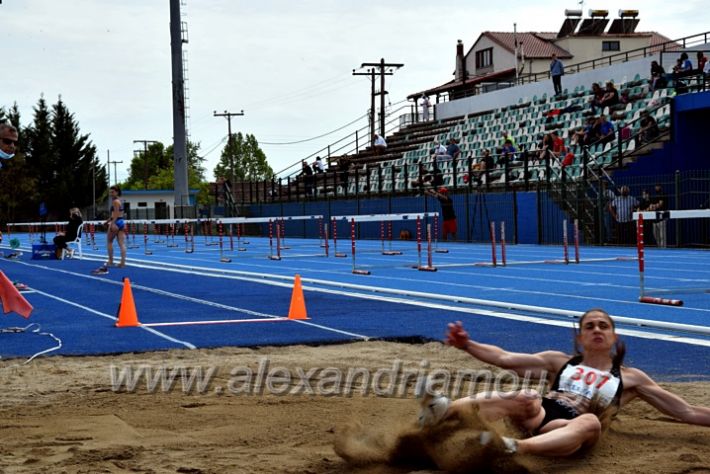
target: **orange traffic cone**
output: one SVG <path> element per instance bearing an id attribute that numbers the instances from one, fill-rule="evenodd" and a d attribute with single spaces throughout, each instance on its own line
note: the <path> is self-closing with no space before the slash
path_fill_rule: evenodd
<path id="1" fill-rule="evenodd" d="M 130 280 L 126 277 L 124 279 L 124 283 L 121 301 L 118 310 L 118 318 L 115 325 L 117 327 L 136 327 L 140 325 L 138 319 L 134 301 L 130 284 Z"/>
<path id="2" fill-rule="evenodd" d="M 303 320 L 308 319 L 305 304 L 300 275 L 296 274 L 295 277 L 295 281 L 289 310 L 288 319 L 295 320 Z"/>

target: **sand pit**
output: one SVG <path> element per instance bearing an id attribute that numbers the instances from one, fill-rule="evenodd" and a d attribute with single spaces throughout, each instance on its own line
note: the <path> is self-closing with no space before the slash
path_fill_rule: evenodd
<path id="1" fill-rule="evenodd" d="M 386 342 L 370 342 L 317 347 L 295 346 L 253 350 L 234 348 L 130 354 L 102 357 L 52 357 L 37 360 L 26 366 L 16 366 L 22 360 L 0 360 L 0 473 L 106 472 L 187 473 L 371 473 L 436 472 L 436 467 L 413 454 L 409 465 L 390 466 L 373 454 L 373 464 L 349 464 L 333 451 L 337 434 L 355 425 L 381 442 L 415 423 L 418 406 L 412 397 L 361 395 L 358 386 L 350 396 L 332 395 L 337 370 L 359 367 L 373 370 L 391 368 L 397 358 L 406 367 L 419 368 L 423 359 L 431 361 L 431 368 L 485 368 L 461 352 L 434 342 L 421 345 Z M 605 437 L 592 452 L 569 459 L 520 458 L 491 467 L 501 472 L 563 472 L 582 473 L 619 472 L 710 472 L 710 429 L 679 424 L 641 402 L 634 402 L 624 409 Z M 110 365 L 120 369 L 129 367 L 214 369 L 214 378 L 203 387 L 184 394 L 179 382 L 170 390 L 162 391 L 159 377 L 153 390 L 148 390 L 144 378 L 131 390 L 113 391 L 111 377 Z M 246 385 L 246 368 L 256 378 L 267 357 L 270 370 L 280 367 L 294 374 L 300 373 L 311 382 L 307 387 L 297 379 L 276 381 L 260 395 L 254 393 L 256 384 Z M 671 383 L 662 385 L 695 404 L 710 406 L 710 383 Z M 451 438 L 451 444 L 442 445 L 439 456 L 447 449 L 464 449 L 468 442 L 466 433 Z M 327 392 L 330 396 L 311 394 L 310 390 Z M 275 395 L 296 389 L 297 395 Z M 330 367 L 331 372 L 308 371 Z"/>

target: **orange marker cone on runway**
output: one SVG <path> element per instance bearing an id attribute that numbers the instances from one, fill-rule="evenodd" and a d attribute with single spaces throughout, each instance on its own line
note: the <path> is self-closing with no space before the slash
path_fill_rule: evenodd
<path id="1" fill-rule="evenodd" d="M 115 325 L 117 327 L 136 327 L 140 325 L 138 319 L 134 301 L 130 284 L 130 280 L 126 277 L 124 280 L 123 290 L 121 300 L 118 311 L 118 318 Z"/>
<path id="2" fill-rule="evenodd" d="M 289 310 L 288 319 L 295 320 L 303 320 L 308 319 L 305 304 L 300 275 L 296 274 L 295 277 L 295 281 Z"/>

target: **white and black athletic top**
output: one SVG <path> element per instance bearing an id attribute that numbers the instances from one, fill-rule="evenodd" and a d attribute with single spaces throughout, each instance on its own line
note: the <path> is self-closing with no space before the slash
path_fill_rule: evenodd
<path id="1" fill-rule="evenodd" d="M 623 385 L 620 364 L 615 363 L 608 372 L 581 364 L 584 356 L 578 355 L 567 361 L 558 373 L 546 398 L 558 400 L 572 407 L 578 414 L 587 413 L 593 401 L 601 410 L 613 404 L 618 405 L 623 391 Z"/>

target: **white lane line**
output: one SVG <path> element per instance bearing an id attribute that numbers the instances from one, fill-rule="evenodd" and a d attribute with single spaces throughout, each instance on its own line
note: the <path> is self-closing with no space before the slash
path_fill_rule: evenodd
<path id="1" fill-rule="evenodd" d="M 568 316 L 578 314 L 576 312 L 533 306 L 474 299 L 463 297 L 453 297 L 446 295 L 373 287 L 364 285 L 344 284 L 335 284 L 329 281 L 306 279 L 302 281 L 328 285 L 363 289 L 369 291 L 394 294 L 405 296 L 444 300 L 501 307 L 511 309 L 519 309 Z M 199 273 L 193 269 L 168 268 L 163 269 L 179 273 L 196 274 L 220 278 L 235 279 L 286 287 L 290 287 L 290 282 L 284 283 L 264 280 L 265 276 L 263 274 L 256 280 L 251 273 L 232 270 L 222 270 L 222 274 L 217 275 L 201 267 Z M 682 329 L 698 333 L 706 333 L 708 328 L 701 326 L 696 326 L 650 320 L 645 320 L 620 316 L 613 316 L 616 320 L 626 322 L 630 324 L 667 329 Z M 398 300 L 397 303 L 412 304 L 427 306 L 427 303 L 413 302 L 409 300 Z M 349 293 L 345 292 L 341 294 L 353 297 L 370 297 L 373 295 L 363 295 L 359 293 Z M 304 290 L 327 292 L 334 291 L 304 286 Z M 227 275 L 223 273 L 236 273 L 249 275 L 248 277 Z M 133 265 L 141 268 L 155 269 L 155 267 L 146 265 Z M 456 307 L 442 305 L 442 309 L 450 309 L 455 311 Z M 664 336 L 671 340 L 678 341 L 678 336 Z M 289 277 L 274 276 L 279 279 L 290 280 Z M 17 262 L 27 265 L 48 268 L 43 266 L 27 264 L 23 262 Z M 657 335 L 653 334 L 650 338 L 661 338 Z M 478 313 L 478 310 L 469 310 L 474 313 Z M 61 270 L 57 270 L 68 273 L 74 273 Z M 532 318 L 547 321 L 542 318 Z M 178 266 L 173 264 L 169 267 Z M 164 291 L 152 289 L 154 291 Z M 548 321 L 552 323 L 556 321 Z"/>
<path id="2" fill-rule="evenodd" d="M 393 303 L 397 303 L 471 314 L 512 320 L 536 324 L 568 328 L 569 329 L 574 329 L 573 322 L 546 319 L 541 317 L 533 317 L 498 311 L 460 307 L 428 302 L 423 302 L 406 299 L 373 295 L 368 295 L 335 290 L 323 289 L 313 290 L 334 294 Z M 710 347 L 710 340 L 697 339 L 689 337 L 659 334 L 621 328 L 617 328 L 616 333 L 618 334 L 647 339 Z"/>
<path id="3" fill-rule="evenodd" d="M 44 296 L 81 309 L 93 314 L 115 321 L 117 318 L 109 314 L 103 313 L 81 304 L 67 300 L 63 298 L 35 289 L 35 292 Z M 196 346 L 186 341 L 179 340 L 148 327 L 140 327 L 142 329 L 176 344 L 182 345 L 190 349 L 196 349 Z"/>
<path id="4" fill-rule="evenodd" d="M 131 288 L 137 289 L 156 294 L 198 304 L 206 305 L 224 310 L 269 318 L 284 318 L 282 316 L 259 312 L 202 299 L 192 297 L 138 284 L 132 283 Z M 118 282 L 99 277 L 79 273 L 66 270 L 53 268 L 42 265 L 29 263 L 18 261 L 17 263 L 27 266 L 38 268 L 79 277 L 92 279 L 115 285 L 122 286 L 123 282 Z M 294 322 L 326 331 L 332 332 L 367 341 L 372 338 L 368 336 L 335 328 L 302 320 L 292 320 Z M 255 280 L 258 282 L 288 288 L 292 288 L 292 283 L 268 282 L 261 280 Z M 176 271 L 179 273 L 196 274 L 204 276 L 216 276 L 213 274 L 203 274 L 192 271 Z M 247 281 L 256 281 L 245 278 L 232 277 L 231 279 L 241 279 Z M 217 276 L 223 278 L 231 278 L 227 276 Z M 108 315 L 110 318 L 115 320 L 115 317 Z M 142 266 L 145 268 L 155 269 L 155 268 Z M 134 266 L 141 267 L 140 265 L 132 265 Z M 96 314 L 105 314 L 96 312 Z"/>
<path id="5" fill-rule="evenodd" d="M 472 304 L 484 304 L 506 308 L 540 312 L 572 317 L 579 316 L 578 312 L 526 305 L 514 304 L 461 297 L 455 297 L 419 292 L 412 292 L 352 284 L 340 284 L 339 286 L 376 292 L 394 294 L 401 297 L 417 297 L 442 300 Z M 437 307 L 441 309 L 478 314 L 483 314 L 488 310 L 481 310 L 406 299 L 356 293 L 304 286 L 304 290 L 336 294 L 345 296 L 429 307 Z M 612 316 L 615 320 L 627 324 L 668 329 L 682 330 L 704 334 L 708 332 L 708 328 L 704 327 L 618 316 Z M 228 279 L 235 279 L 283 287 L 291 287 L 291 282 L 277 282 L 249 277 L 229 275 L 217 275 L 213 273 L 179 269 L 165 269 L 174 272 Z M 704 345 L 707 341 L 672 335 L 663 335 L 638 331 L 634 331 L 633 335 L 640 337 L 641 333 L 650 339 L 658 339 L 698 345 Z M 529 317 L 496 311 L 488 311 L 488 315 L 511 319 L 522 318 L 528 318 L 523 320 L 540 324 L 560 325 L 559 321 L 546 319 L 541 317 Z M 332 282 L 319 280 L 303 279 L 304 282 L 325 284 L 333 286 Z M 279 317 L 256 312 L 250 313 L 258 316 Z M 218 303 L 206 302 L 213 306 L 225 306 Z M 149 289 L 154 292 L 167 293 L 163 290 Z M 177 297 L 194 300 L 183 295 L 176 295 Z M 145 268 L 154 268 L 147 266 L 141 266 Z"/>

